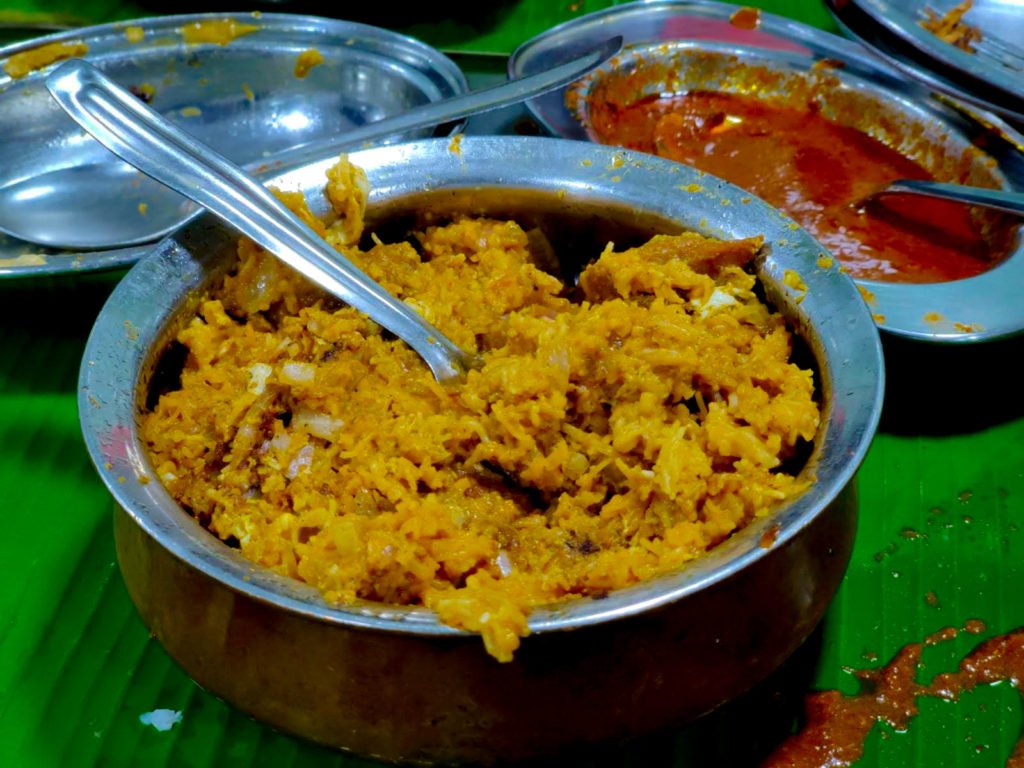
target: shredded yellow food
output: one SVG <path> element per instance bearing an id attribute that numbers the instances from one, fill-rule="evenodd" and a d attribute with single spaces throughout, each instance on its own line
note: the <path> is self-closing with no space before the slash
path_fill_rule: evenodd
<path id="1" fill-rule="evenodd" d="M 963 17 L 971 8 L 974 0 L 965 0 L 941 15 L 926 5 L 923 11 L 926 17 L 919 22 L 920 26 L 933 34 L 943 41 L 971 53 L 975 51 L 975 44 L 983 39 L 982 31 L 979 27 L 971 25 L 963 21 Z"/>
<path id="2" fill-rule="evenodd" d="M 532 607 L 613 590 L 683 566 L 811 482 L 781 464 L 815 436 L 820 417 L 811 373 L 790 362 L 792 339 L 784 321 L 755 296 L 755 277 L 744 270 L 761 245 L 759 239 L 724 242 L 692 234 L 656 237 L 641 247 L 617 253 L 610 245 L 583 273 L 573 301 L 561 281 L 537 267 L 528 234 L 515 222 L 467 218 L 415 234 L 415 240 L 357 249 L 366 194 L 365 175 L 344 160 L 330 172 L 327 194 L 340 218 L 326 226 L 311 215 L 301 194 L 280 194 L 283 200 L 333 245 L 465 349 L 482 353 L 485 365 L 457 386 L 439 386 L 416 354 L 364 316 L 326 296 L 248 240 L 239 241 L 239 266 L 207 298 L 177 340 L 189 349 L 179 389 L 164 394 L 141 424 L 158 475 L 175 498 L 213 532 L 259 564 L 316 586 L 331 603 L 367 600 L 430 606 L 445 623 L 480 633 L 490 654 L 507 662 L 528 630 L 527 615 Z"/>

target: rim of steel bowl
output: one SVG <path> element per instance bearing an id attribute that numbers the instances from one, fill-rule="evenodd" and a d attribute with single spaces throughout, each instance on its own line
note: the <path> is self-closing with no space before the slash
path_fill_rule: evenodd
<path id="1" fill-rule="evenodd" d="M 799 534 L 853 479 L 878 425 L 884 382 L 882 352 L 875 323 L 852 281 L 822 256 L 824 249 L 786 216 L 734 186 L 684 166 L 651 156 L 588 143 L 535 137 L 465 137 L 457 148 L 447 139 L 420 141 L 352 153 L 350 160 L 366 169 L 372 188 L 369 207 L 426 191 L 440 195 L 449 190 L 506 187 L 552 194 L 563 200 L 612 201 L 623 208 L 645 211 L 707 235 L 723 237 L 765 236 L 766 247 L 756 266 L 768 298 L 807 342 L 817 359 L 824 418 L 805 472 L 813 472 L 814 482 L 805 493 L 752 524 L 682 569 L 611 593 L 601 599 L 579 599 L 534 609 L 528 617 L 531 634 L 566 630 L 634 615 L 678 600 L 726 580 Z M 114 499 L 149 536 L 178 558 L 238 593 L 308 618 L 350 627 L 433 636 L 470 634 L 440 623 L 431 610 L 368 603 L 340 606 L 327 604 L 314 588 L 255 565 L 201 527 L 164 491 L 135 427 L 156 353 L 196 307 L 195 294 L 208 284 L 221 254 L 238 238 L 206 215 L 162 242 L 123 279 L 102 309 L 87 343 L 80 375 L 79 415 L 89 453 Z M 321 192 L 332 157 L 284 172 L 269 181 L 282 189 L 307 191 L 315 212 L 327 210 Z M 762 538 L 770 529 L 773 543 L 767 549 Z"/>

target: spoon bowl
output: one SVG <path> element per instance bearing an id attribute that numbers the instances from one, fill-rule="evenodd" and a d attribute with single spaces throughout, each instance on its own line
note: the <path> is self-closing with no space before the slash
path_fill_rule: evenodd
<path id="1" fill-rule="evenodd" d="M 129 165 L 101 158 L 96 162 L 48 170 L 42 174 L 15 180 L 0 188 L 0 231 L 22 240 L 47 247 L 91 250 L 138 245 L 151 242 L 172 232 L 198 210 L 195 205 L 164 185 L 147 178 Z M 118 194 L 96 194 L 96 190 L 116 190 Z"/>

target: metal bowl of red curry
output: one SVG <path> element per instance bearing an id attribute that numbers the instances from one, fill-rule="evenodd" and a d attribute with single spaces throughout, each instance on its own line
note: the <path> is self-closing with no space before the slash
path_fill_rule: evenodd
<path id="1" fill-rule="evenodd" d="M 876 327 L 851 281 L 834 266 L 822 266 L 819 245 L 784 216 L 733 186 L 656 157 L 581 142 L 523 137 L 466 138 L 454 152 L 448 140 L 423 141 L 354 153 L 371 181 L 370 220 L 393 222 L 429 209 L 434 217 L 466 209 L 541 225 L 555 243 L 569 239 L 601 249 L 605 239 L 688 229 L 719 237 L 765 236 L 766 245 L 756 265 L 767 299 L 786 316 L 813 357 L 824 415 L 805 469 L 816 480 L 805 493 L 740 532 L 685 569 L 596 599 L 581 599 L 538 609 L 530 615 L 530 633 L 509 664 L 488 656 L 479 637 L 442 624 L 427 609 L 368 604 L 328 605 L 314 589 L 254 565 L 200 526 L 158 483 L 136 428 L 163 352 L 194 312 L 201 293 L 233 265 L 236 236 L 206 215 L 160 244 L 115 289 L 91 332 L 80 373 L 80 418 L 89 453 L 115 500 L 114 528 L 119 564 L 131 597 L 150 630 L 196 682 L 258 719 L 316 742 L 392 761 L 486 763 L 570 752 L 582 744 L 625 738 L 700 716 L 740 694 L 777 668 L 815 628 L 845 573 L 857 523 L 854 476 L 877 427 L 883 388 L 881 348 Z M 277 187 L 305 192 L 315 212 L 325 213 L 324 174 L 333 157 L 271 178 Z"/>
<path id="2" fill-rule="evenodd" d="M 1015 218 L 923 197 L 897 196 L 863 208 L 857 201 L 892 178 L 924 178 L 983 187 L 1024 190 L 1024 157 L 1001 139 L 913 87 L 893 88 L 884 72 L 848 71 L 843 63 L 799 53 L 712 42 L 673 41 L 635 45 L 573 86 L 565 99 L 590 140 L 659 154 L 720 175 L 790 212 L 842 261 L 858 283 L 880 328 L 898 336 L 927 342 L 968 343 L 1008 337 L 1024 331 L 1024 315 L 1015 290 L 1024 280 L 1024 239 Z M 734 125 L 747 121 L 750 134 L 729 142 Z M 749 140 L 756 130 L 769 138 Z"/>

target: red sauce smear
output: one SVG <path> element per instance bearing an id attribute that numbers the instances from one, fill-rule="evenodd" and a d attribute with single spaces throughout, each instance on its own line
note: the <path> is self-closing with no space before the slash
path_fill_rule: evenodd
<path id="1" fill-rule="evenodd" d="M 911 644 L 901 649 L 889 664 L 880 669 L 857 671 L 865 691 L 852 697 L 833 690 L 814 693 L 808 697 L 806 705 L 807 723 L 801 731 L 784 742 L 763 764 L 764 768 L 838 768 L 852 765 L 863 755 L 864 741 L 876 721 L 885 721 L 897 730 L 905 730 L 911 719 L 918 714 L 917 697 L 931 696 L 953 701 L 979 685 L 1008 681 L 1020 691 L 1024 677 L 1024 628 L 988 640 L 980 644 L 961 661 L 957 672 L 937 674 L 927 686 L 914 681 L 923 647 L 952 639 L 959 631 L 954 628 L 947 628 L 930 636 L 922 643 Z M 1016 744 L 1006 764 L 1007 768 L 1024 768 L 1024 739 Z M 963 630 L 975 634 L 985 631 L 980 621 L 970 621 Z"/>
<path id="2" fill-rule="evenodd" d="M 822 118 L 813 104 L 802 108 L 780 105 L 743 95 L 698 90 L 679 95 L 646 97 L 625 105 L 604 101 L 593 95 L 588 106 L 592 128 L 601 142 L 652 153 L 689 165 L 739 185 L 788 213 L 834 254 L 854 277 L 892 282 L 922 283 L 943 282 L 973 276 L 993 267 L 992 248 L 966 205 L 908 195 L 888 196 L 859 209 L 856 202 L 894 179 L 930 179 L 930 175 L 917 164 L 860 130 Z"/>
<path id="3" fill-rule="evenodd" d="M 766 549 L 773 547 L 781 530 L 781 525 L 776 524 L 769 527 L 762 535 L 759 540 L 759 547 Z"/>
<path id="4" fill-rule="evenodd" d="M 734 26 L 741 29 L 750 30 L 756 29 L 760 23 L 760 13 L 759 9 L 751 7 L 741 7 L 730 16 L 730 23 Z"/>

